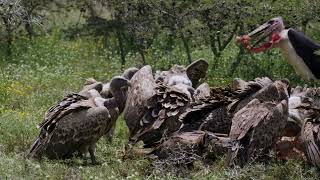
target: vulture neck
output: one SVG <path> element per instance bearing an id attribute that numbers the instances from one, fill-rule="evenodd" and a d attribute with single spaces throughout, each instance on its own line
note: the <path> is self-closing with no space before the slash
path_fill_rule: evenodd
<path id="1" fill-rule="evenodd" d="M 314 73 L 315 73 L 314 66 L 316 62 L 320 67 L 320 63 L 314 61 L 313 55 L 314 51 L 314 49 L 310 49 L 308 44 L 309 42 L 306 36 L 302 35 L 296 31 L 292 29 L 284 29 L 280 34 L 282 40 L 280 42 L 278 46 L 281 50 L 281 51 L 284 56 L 286 61 L 291 65 L 292 65 L 295 70 L 303 79 L 308 80 L 315 80 L 317 79 Z"/>
<path id="2" fill-rule="evenodd" d="M 117 106 L 118 108 L 120 113 L 123 112 L 125 105 L 127 97 L 127 93 L 125 91 L 121 90 L 117 91 L 117 92 L 113 94 L 113 98 L 111 98 L 116 104 L 117 102 Z"/>
<path id="3" fill-rule="evenodd" d="M 118 108 L 118 104 L 115 98 L 113 96 L 112 98 L 106 99 L 104 102 L 104 106 L 110 109 Z"/>

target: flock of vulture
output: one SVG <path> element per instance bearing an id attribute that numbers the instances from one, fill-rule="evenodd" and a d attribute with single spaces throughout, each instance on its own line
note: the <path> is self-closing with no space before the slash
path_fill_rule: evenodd
<path id="1" fill-rule="evenodd" d="M 129 68 L 120 76 L 113 77 L 109 83 L 102 83 L 89 78 L 80 92 L 67 95 L 48 110 L 43 120 L 39 125 L 40 133 L 28 152 L 28 157 L 39 159 L 44 156 L 50 159 L 63 159 L 79 156 L 84 158 L 86 164 L 90 158 L 92 164 L 98 163 L 94 154 L 97 141 L 103 136 L 111 141 L 118 117 L 122 112 L 129 131 L 129 137 L 126 151 L 132 152 L 138 142 L 143 142 L 143 148 L 150 150 L 144 155 L 159 159 L 166 159 L 177 151 L 192 152 L 206 160 L 214 160 L 219 156 L 226 156 L 226 165 L 231 166 L 243 166 L 251 162 L 257 161 L 264 162 L 274 158 L 282 160 L 297 159 L 305 161 L 320 168 L 320 88 L 291 87 L 286 79 L 274 81 L 266 77 L 256 79 L 248 82 L 237 78 L 227 87 L 211 87 L 206 83 L 199 84 L 206 75 L 208 64 L 205 60 L 200 59 L 186 67 L 175 65 L 168 71 L 158 71 L 154 73 L 149 65 L 139 68 Z"/>

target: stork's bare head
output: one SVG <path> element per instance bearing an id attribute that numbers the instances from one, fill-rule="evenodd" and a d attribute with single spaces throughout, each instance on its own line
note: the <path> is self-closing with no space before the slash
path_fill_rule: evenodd
<path id="1" fill-rule="evenodd" d="M 251 38 L 257 38 L 258 40 L 263 39 L 266 37 L 271 37 L 269 36 L 273 34 L 271 33 L 279 33 L 284 29 L 284 25 L 283 21 L 281 17 L 277 17 L 268 21 L 262 25 L 260 26 L 250 33 L 247 35 Z"/>

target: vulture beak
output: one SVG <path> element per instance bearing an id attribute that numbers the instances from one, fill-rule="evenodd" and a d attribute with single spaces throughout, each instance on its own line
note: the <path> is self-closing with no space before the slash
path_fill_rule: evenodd
<path id="1" fill-rule="evenodd" d="M 127 81 L 127 85 L 128 87 L 132 87 L 131 83 L 129 82 L 131 81 Z"/>

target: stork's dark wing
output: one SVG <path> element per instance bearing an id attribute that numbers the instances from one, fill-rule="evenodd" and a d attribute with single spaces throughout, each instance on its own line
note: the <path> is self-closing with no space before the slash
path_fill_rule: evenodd
<path id="1" fill-rule="evenodd" d="M 188 66 L 186 70 L 187 75 L 191 81 L 193 85 L 193 87 L 196 87 L 198 84 L 200 79 L 205 77 L 207 72 L 208 66 L 209 66 L 207 62 L 205 60 L 201 59 L 199 59 Z"/>
<path id="2" fill-rule="evenodd" d="M 319 53 L 315 52 L 320 50 L 320 45 L 312 40 L 308 37 L 302 33 L 297 31 L 296 30 L 291 28 L 288 32 L 288 36 L 291 43 L 297 53 L 303 60 L 308 67 L 316 77 L 318 79 L 320 79 L 320 57 Z"/>
<path id="3" fill-rule="evenodd" d="M 146 105 L 147 105 L 147 100 L 151 97 L 156 93 L 155 90 L 156 84 L 153 77 L 152 72 L 151 66 L 144 66 L 144 67 L 140 69 L 137 73 L 135 73 L 130 81 L 131 86 L 128 91 L 128 97 L 126 103 L 126 105 L 124 111 L 124 118 L 129 129 L 130 134 L 130 138 L 131 137 L 136 134 L 136 133 L 140 128 L 140 121 L 147 111 L 148 109 Z"/>

